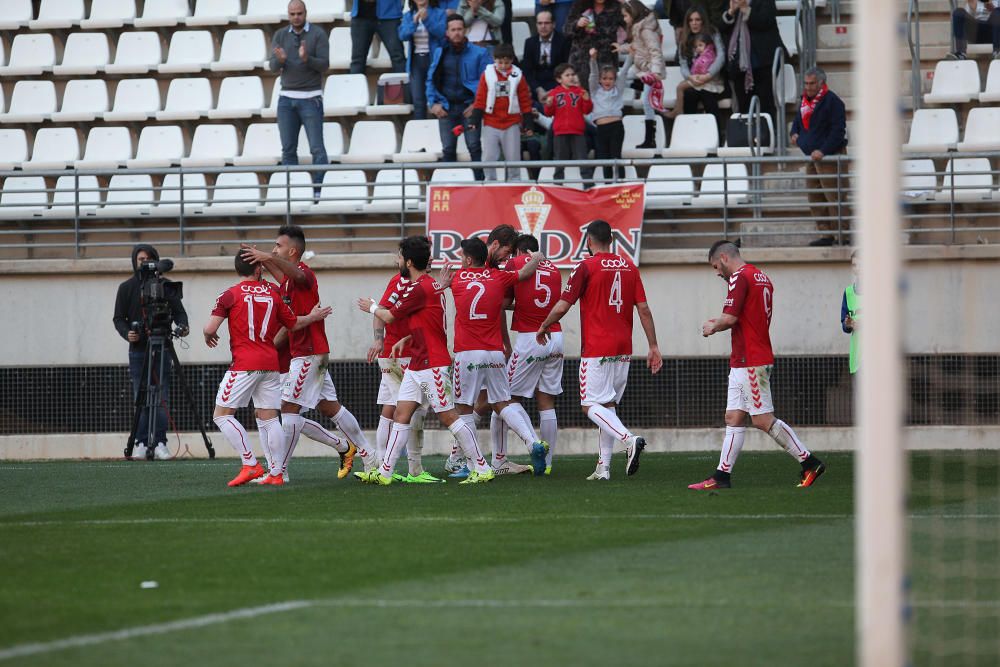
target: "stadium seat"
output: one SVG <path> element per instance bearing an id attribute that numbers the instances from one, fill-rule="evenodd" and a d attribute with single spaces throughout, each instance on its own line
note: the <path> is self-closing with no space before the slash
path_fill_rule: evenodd
<path id="1" fill-rule="evenodd" d="M 195 8 L 193 15 L 184 19 L 185 24 L 190 27 L 195 27 L 219 25 L 225 25 L 235 21 L 241 13 L 241 0 L 196 0 Z"/>
<path id="2" fill-rule="evenodd" d="M 273 80 L 270 99 L 270 104 L 265 108 L 261 110 L 261 118 L 276 118 L 276 111 L 281 89 L 280 77 L 275 77 Z"/>
<path id="3" fill-rule="evenodd" d="M 127 32 L 121 34 L 117 46 L 114 63 L 106 66 L 104 70 L 106 74 L 143 74 L 156 69 L 162 62 L 162 49 L 159 37 L 156 32 Z"/>
<path id="4" fill-rule="evenodd" d="M 158 83 L 155 79 L 147 78 L 141 79 L 122 79 L 118 84 L 112 110 L 104 114 L 104 120 L 109 122 L 140 121 L 155 117 L 160 110 L 160 91 Z"/>
<path id="5" fill-rule="evenodd" d="M 904 197 L 909 201 L 922 201 L 933 198 L 938 189 L 937 178 L 933 161 L 929 159 L 915 159 L 911 160 L 902 160 L 901 165 L 901 190 Z"/>
<path id="6" fill-rule="evenodd" d="M 194 120 L 206 115 L 214 107 L 211 86 L 208 78 L 174 78 L 169 84 L 164 110 L 156 113 L 156 120 Z"/>
<path id="7" fill-rule="evenodd" d="M 283 0 L 248 0 L 247 5 L 247 9 L 244 15 L 238 17 L 237 22 L 241 24 L 271 24 L 283 22 L 287 17 L 287 3 Z"/>
<path id="8" fill-rule="evenodd" d="M 534 17 L 535 13 L 535 0 L 512 0 L 511 5 L 512 16 L 519 18 Z"/>
<path id="9" fill-rule="evenodd" d="M 108 29 L 121 28 L 126 25 L 131 25 L 136 17 L 136 5 L 135 0 L 93 0 L 88 18 L 80 22 L 80 28 L 87 30 Z"/>
<path id="10" fill-rule="evenodd" d="M 402 115 L 409 117 L 413 111 L 413 105 L 408 103 L 400 104 L 375 103 L 367 105 L 364 110 L 367 115 L 372 116 L 379 116 Z M 386 86 L 394 84 L 400 84 L 408 89 L 409 83 L 409 75 L 406 73 L 386 72 L 379 75 L 377 82 L 378 89 L 382 90 Z"/>
<path id="11" fill-rule="evenodd" d="M 964 141 L 957 144 L 957 151 L 962 152 L 996 151 L 1000 149 L 1000 107 L 978 107 L 970 110 L 965 125 Z"/>
<path id="12" fill-rule="evenodd" d="M 215 49 L 211 32 L 202 30 L 194 31 L 177 31 L 172 34 L 166 62 L 158 66 L 157 70 L 162 73 L 186 73 L 199 72 L 208 68 L 215 59 Z"/>
<path id="13" fill-rule="evenodd" d="M 657 115 L 655 136 L 656 140 L 656 149 L 639 149 L 635 147 L 643 142 L 645 134 L 644 116 L 631 114 L 624 116 L 623 120 L 625 132 L 622 154 L 623 158 L 651 158 L 656 156 L 664 146 L 665 134 L 661 115 Z"/>
<path id="14" fill-rule="evenodd" d="M 668 19 L 658 19 L 658 23 L 663 37 L 661 44 L 661 49 L 665 62 L 676 62 L 678 47 L 676 40 L 676 34 L 674 29 L 669 23 Z"/>
<path id="15" fill-rule="evenodd" d="M 0 171 L 7 171 L 20 167 L 22 163 L 28 159 L 28 142 L 26 132 L 21 129 L 0 129 Z"/>
<path id="16" fill-rule="evenodd" d="M 512 38 L 515 54 L 518 59 L 522 59 L 525 40 L 532 35 L 529 23 L 525 21 L 513 21 L 511 24 Z"/>
<path id="17" fill-rule="evenodd" d="M 427 119 L 425 120 L 409 120 L 404 127 L 400 151 L 392 155 L 392 161 L 397 163 L 408 162 L 431 162 L 440 160 L 442 153 L 442 147 L 439 130 L 439 124 L 437 119 Z"/>
<path id="18" fill-rule="evenodd" d="M 776 0 L 776 7 L 778 11 L 789 11 L 794 12 L 801 4 L 801 0 Z M 827 3 L 826 0 L 814 0 L 814 6 L 817 8 L 821 8 L 826 7 Z"/>
<path id="19" fill-rule="evenodd" d="M 260 204 L 260 186 L 257 174 L 253 173 L 241 173 L 228 172 L 218 174 L 212 190 L 212 202 L 206 209 L 206 213 L 217 215 L 234 215 L 255 213 L 257 208 Z"/>
<path id="20" fill-rule="evenodd" d="M 799 53 L 797 37 L 798 25 L 795 16 L 777 16 L 777 23 L 781 39 L 790 57 L 795 58 Z"/>
<path id="21" fill-rule="evenodd" d="M 95 213 L 100 216 L 131 217 L 150 214 L 154 201 L 153 185 L 151 176 L 146 174 L 117 174 L 111 177 L 103 206 Z"/>
<path id="22" fill-rule="evenodd" d="M 320 23 L 331 23 L 337 20 L 349 20 L 350 16 L 350 8 L 345 0 L 310 0 L 308 7 L 308 17 L 311 22 Z"/>
<path id="23" fill-rule="evenodd" d="M 54 122 L 91 122 L 108 111 L 109 100 L 106 82 L 102 79 L 78 79 L 67 82 L 63 94 L 62 105 L 59 111 L 51 114 L 50 118 Z"/>
<path id="24" fill-rule="evenodd" d="M 233 158 L 233 164 L 237 166 L 258 165 L 271 165 L 278 164 L 281 160 L 281 142 L 277 123 L 253 123 L 248 126 L 244 138 L 242 155 Z"/>
<path id="25" fill-rule="evenodd" d="M 766 131 L 769 138 L 769 142 L 761 146 L 760 155 L 773 155 L 775 148 L 775 130 L 773 121 L 770 114 L 765 113 L 761 115 L 761 128 L 762 132 Z M 734 147 L 729 146 L 727 137 L 726 145 L 718 149 L 718 155 L 721 157 L 748 157 L 752 155 L 750 146 L 742 147 L 738 146 Z M 737 120 L 744 124 L 747 122 L 748 115 L 744 114 L 732 114 L 730 120 Z"/>
<path id="26" fill-rule="evenodd" d="M 22 165 L 23 169 L 45 170 L 50 169 L 62 169 L 69 166 L 80 157 L 79 135 L 74 128 L 43 128 L 36 131 L 31 158 Z"/>
<path id="27" fill-rule="evenodd" d="M 931 92 L 924 96 L 924 101 L 929 104 L 951 104 L 966 103 L 979 97 L 981 84 L 978 63 L 974 60 L 957 60 L 955 61 L 941 61 L 936 64 Z"/>
<path id="28" fill-rule="evenodd" d="M 223 79 L 220 87 L 218 101 L 215 109 L 209 110 L 207 115 L 211 119 L 242 118 L 249 118 L 259 113 L 264 105 L 264 94 L 261 78 L 256 76 L 231 76 Z"/>
<path id="29" fill-rule="evenodd" d="M 745 164 L 737 163 L 708 164 L 703 174 L 698 195 L 692 199 L 692 205 L 702 207 L 722 207 L 727 202 L 729 206 L 749 202 L 749 181 L 747 168 Z"/>
<path id="30" fill-rule="evenodd" d="M 126 166 L 131 169 L 165 168 L 179 164 L 184 155 L 185 142 L 181 126 L 159 125 L 146 125 L 141 131 L 138 142 L 135 159 L 126 160 Z"/>
<path id="31" fill-rule="evenodd" d="M 718 122 L 714 114 L 682 114 L 674 119 L 670 146 L 662 151 L 663 157 L 704 157 L 718 150 L 719 144 Z"/>
<path id="32" fill-rule="evenodd" d="M 265 66 L 268 59 L 268 46 L 263 31 L 259 29 L 226 30 L 221 46 L 219 60 L 210 65 L 211 71 L 250 71 Z"/>
<path id="33" fill-rule="evenodd" d="M 375 69 L 387 69 L 391 67 L 391 63 L 387 49 L 383 48 L 381 40 L 376 34 L 367 58 L 366 66 Z"/>
<path id="34" fill-rule="evenodd" d="M 676 66 L 666 66 L 666 73 L 663 83 L 663 93 L 662 103 L 665 108 L 671 108 L 675 107 L 677 103 L 676 96 L 676 90 L 677 86 L 683 79 L 680 68 Z M 636 110 L 642 110 L 641 92 L 636 92 L 630 88 L 626 88 L 626 100 L 632 99 L 626 103 Z"/>
<path id="35" fill-rule="evenodd" d="M 784 85 L 783 89 L 775 89 L 776 105 L 787 104 L 785 105 L 798 104 L 801 98 L 801 92 L 798 85 L 794 66 L 786 62 L 783 67 L 784 77 Z"/>
<path id="36" fill-rule="evenodd" d="M 941 191 L 934 199 L 941 201 L 950 201 L 972 203 L 990 200 L 993 194 L 994 184 L 989 158 L 959 158 L 953 160 L 949 160 L 945 169 Z M 954 170 L 954 190 L 952 190 L 952 174 Z"/>
<path id="37" fill-rule="evenodd" d="M 342 162 L 349 163 L 383 162 L 392 159 L 393 154 L 397 152 L 397 141 L 395 127 L 391 121 L 360 121 L 354 124 L 348 151 L 341 159 Z"/>
<path id="38" fill-rule="evenodd" d="M 41 216 L 49 206 L 44 177 L 32 177 L 18 176 L 6 178 L 0 191 L 0 219 L 20 219 L 30 216 Z"/>
<path id="39" fill-rule="evenodd" d="M 134 20 L 134 24 L 137 28 L 158 27 L 175 27 L 190 15 L 190 6 L 188 0 L 156 0 L 144 2 L 143 16 Z"/>
<path id="40" fill-rule="evenodd" d="M 92 175 L 65 175 L 58 178 L 53 193 L 51 209 L 45 213 L 45 217 L 71 218 L 76 215 L 78 202 L 80 215 L 93 214 L 101 203 L 102 198 L 97 177 Z"/>
<path id="41" fill-rule="evenodd" d="M 64 50 L 61 64 L 53 67 L 52 71 L 55 76 L 66 76 L 93 75 L 104 70 L 110 61 L 110 52 L 108 38 L 102 33 L 73 33 L 68 36 Z"/>
<path id="42" fill-rule="evenodd" d="M 1000 102 L 1000 60 L 995 60 L 991 62 L 988 70 L 985 88 L 983 92 L 979 94 L 979 101 L 985 103 L 993 103 Z"/>
<path id="43" fill-rule="evenodd" d="M 7 63 L 6 42 L 1 36 L 0 38 L 0 67 L 6 66 Z"/>
<path id="44" fill-rule="evenodd" d="M 344 146 L 343 130 L 339 122 L 324 122 L 323 129 L 324 146 L 326 150 L 329 162 L 339 162 L 343 156 Z M 307 136 L 304 128 L 300 128 L 298 143 L 298 156 L 300 164 L 311 164 L 312 162 Z M 280 144 L 279 146 L 279 158 L 280 156 Z"/>
<path id="45" fill-rule="evenodd" d="M 238 153 L 238 142 L 236 128 L 232 125 L 200 125 L 196 129 L 193 137 L 189 156 L 181 159 L 180 164 L 184 167 L 220 167 L 233 160 Z"/>
<path id="46" fill-rule="evenodd" d="M 325 173 L 319 202 L 313 207 L 313 213 L 332 214 L 342 214 L 363 212 L 368 200 L 368 188 L 364 172 L 360 170 L 330 170 Z"/>
<path id="47" fill-rule="evenodd" d="M 74 166 L 79 169 L 108 169 L 124 166 L 126 162 L 134 156 L 134 150 L 131 133 L 127 127 L 107 127 L 97 126 L 90 129 L 83 158 L 74 162 Z"/>
<path id="48" fill-rule="evenodd" d="M 39 8 L 38 17 L 34 20 L 29 21 L 28 26 L 30 30 L 43 30 L 66 29 L 79 24 L 85 17 L 84 0 L 41 0 Z"/>
<path id="49" fill-rule="evenodd" d="M 329 33 L 329 52 L 330 68 L 337 70 L 345 70 L 350 68 L 352 42 L 349 27 L 340 26 L 332 28 Z M 371 56 L 369 53 L 369 60 Z"/>
<path id="50" fill-rule="evenodd" d="M 352 116 L 363 112 L 371 99 L 366 74 L 335 74 L 327 77 L 324 90 L 324 116 Z"/>
<path id="51" fill-rule="evenodd" d="M 694 187 L 692 171 L 690 165 L 653 165 L 650 169 L 646 179 L 646 209 L 661 209 L 686 204 L 690 204 L 694 195 Z"/>
<path id="52" fill-rule="evenodd" d="M 51 114 L 57 112 L 55 86 L 52 81 L 32 80 L 22 80 L 15 83 L 8 112 L 0 116 L 0 123 L 39 123 L 49 118 Z"/>
<path id="53" fill-rule="evenodd" d="M 0 68 L 0 77 L 21 76 L 36 76 L 48 71 L 57 63 L 56 43 L 52 35 L 47 33 L 23 33 L 15 36 L 11 47 L 9 60 L 7 65 Z"/>
<path id="54" fill-rule="evenodd" d="M 33 5 L 32 0 L 5 0 L 4 5 L 3 12 L 0 16 L 0 30 L 7 30 L 14 31 L 27 26 L 29 21 L 33 19 Z"/>
<path id="55" fill-rule="evenodd" d="M 183 212 L 188 215 L 202 212 L 208 204 L 208 192 L 205 175 L 200 173 L 184 173 L 182 181 L 179 174 L 166 174 L 161 186 L 158 204 L 155 209 L 155 213 L 159 215 L 178 215 L 181 211 L 183 198 Z M 183 194 L 179 185 L 183 181 Z"/>
<path id="56" fill-rule="evenodd" d="M 959 133 L 957 117 L 955 110 L 950 108 L 940 109 L 919 109 L 914 112 L 908 142 L 901 147 L 904 152 L 944 152 L 954 149 L 959 139 Z"/>
<path id="57" fill-rule="evenodd" d="M 415 210 L 419 208 L 420 202 L 420 192 L 419 177 L 416 170 L 408 169 L 404 170 L 400 169 L 385 169 L 377 172 L 374 184 L 372 202 L 365 207 L 366 211 L 372 213 L 392 213 L 401 211 L 403 206 L 407 210 Z M 405 187 L 405 196 L 403 181 L 404 177 L 406 182 Z"/>
<path id="58" fill-rule="evenodd" d="M 433 170 L 430 181 L 431 184 L 439 185 L 444 184 L 475 184 L 474 171 L 470 168 L 440 168 Z"/>
<path id="59" fill-rule="evenodd" d="M 265 190 L 265 199 L 263 205 L 257 207 L 256 212 L 260 214 L 277 215 L 282 215 L 289 211 L 294 214 L 307 213 L 313 207 L 313 191 L 311 174 L 299 171 L 292 172 L 276 172 L 271 174 Z"/>

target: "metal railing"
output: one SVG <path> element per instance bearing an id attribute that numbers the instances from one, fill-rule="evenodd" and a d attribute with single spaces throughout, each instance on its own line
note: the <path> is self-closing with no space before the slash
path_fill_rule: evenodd
<path id="1" fill-rule="evenodd" d="M 817 32 L 815 0 L 802 0 L 796 8 L 795 18 L 796 34 L 796 46 L 798 51 L 799 71 L 800 81 L 807 70 L 816 65 L 816 53 L 818 41 Z"/>
<path id="2" fill-rule="evenodd" d="M 921 53 L 920 20 L 920 11 L 919 0 L 909 0 L 907 15 L 907 44 L 911 60 L 911 90 L 913 111 L 919 110 L 922 105 L 922 85 L 920 73 Z M 952 0 L 953 9 L 954 11 L 954 0 Z"/>
<path id="3" fill-rule="evenodd" d="M 776 118 L 774 120 L 776 134 L 775 141 L 777 154 L 784 155 L 788 148 L 788 139 L 784 130 L 787 126 L 787 114 L 786 105 L 790 102 L 786 97 L 785 50 L 779 46 L 775 51 L 774 61 L 772 67 L 772 88 L 775 101 Z"/>

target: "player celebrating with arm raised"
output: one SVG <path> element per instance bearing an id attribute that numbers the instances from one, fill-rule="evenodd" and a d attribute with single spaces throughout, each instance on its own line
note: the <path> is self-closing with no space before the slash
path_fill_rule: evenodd
<path id="1" fill-rule="evenodd" d="M 706 337 L 725 330 L 732 329 L 732 349 L 725 420 L 726 434 L 717 470 L 708 478 L 687 488 L 697 490 L 731 488 L 731 473 L 743 445 L 746 430 L 745 423 L 749 414 L 753 426 L 765 432 L 802 465 L 799 487 L 810 487 L 825 470 L 825 465 L 805 448 L 791 427 L 774 416 L 770 378 L 774 361 L 769 332 L 773 309 L 773 286 L 767 275 L 742 259 L 739 249 L 731 242 L 722 240 L 713 244 L 709 252 L 709 261 L 718 276 L 728 283 L 728 291 L 722 313 L 718 318 L 708 320 L 702 326 L 702 335 Z"/>
<path id="2" fill-rule="evenodd" d="M 616 407 L 622 398 L 626 387 L 632 352 L 633 309 L 637 310 L 648 344 L 647 364 L 654 375 L 662 368 L 662 359 L 657 342 L 654 323 L 637 267 L 628 259 L 612 253 L 612 230 L 608 221 L 594 220 L 586 227 L 586 243 L 591 256 L 575 268 L 562 292 L 562 296 L 539 327 L 536 336 L 538 344 L 544 344 L 552 326 L 562 318 L 577 301 L 581 302 L 580 314 L 582 346 L 579 376 L 581 404 L 585 415 L 600 428 L 599 459 L 595 472 L 587 480 L 609 480 L 611 458 L 615 441 L 626 444 L 626 476 L 634 475 L 638 468 L 640 456 L 646 444 L 644 439 L 631 433 L 616 415 Z"/>

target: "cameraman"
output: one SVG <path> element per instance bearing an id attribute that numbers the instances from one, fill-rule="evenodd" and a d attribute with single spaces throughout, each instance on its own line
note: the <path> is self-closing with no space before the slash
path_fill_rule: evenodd
<path id="1" fill-rule="evenodd" d="M 120 336 L 129 342 L 129 369 L 133 390 L 134 400 L 145 382 L 142 371 L 147 352 L 146 314 L 143 307 L 139 265 L 148 262 L 158 262 L 160 258 L 154 247 L 144 244 L 135 245 L 131 254 L 134 276 L 120 284 L 117 295 L 113 322 Z M 166 443 L 167 417 L 166 410 L 169 394 L 171 361 L 169 356 L 164 360 L 166 371 L 161 379 L 155 376 L 160 363 L 158 358 L 151 359 L 153 374 L 152 382 L 161 388 L 161 404 L 157 409 L 155 429 L 155 458 L 162 460 L 170 458 L 170 453 Z M 147 445 L 154 445 L 145 441 L 149 428 L 147 414 L 145 410 L 140 412 L 133 458 L 145 458 Z M 185 336 L 188 329 L 188 318 L 179 298 L 167 298 L 172 319 Z"/>

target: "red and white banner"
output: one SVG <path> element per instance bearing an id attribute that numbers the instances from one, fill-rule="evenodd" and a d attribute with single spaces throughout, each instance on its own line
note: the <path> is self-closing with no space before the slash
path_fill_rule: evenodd
<path id="1" fill-rule="evenodd" d="M 427 233 L 432 242 L 432 258 L 458 261 L 461 240 L 479 235 L 484 239 L 495 226 L 508 223 L 522 232 L 534 235 L 539 240 L 541 252 L 560 268 L 572 268 L 588 256 L 585 235 L 586 226 L 595 219 L 602 219 L 610 223 L 614 237 L 614 252 L 627 257 L 638 266 L 644 205 L 644 186 L 641 182 L 595 187 L 586 191 L 560 186 L 538 186 L 529 184 L 429 186 L 427 198 Z"/>

